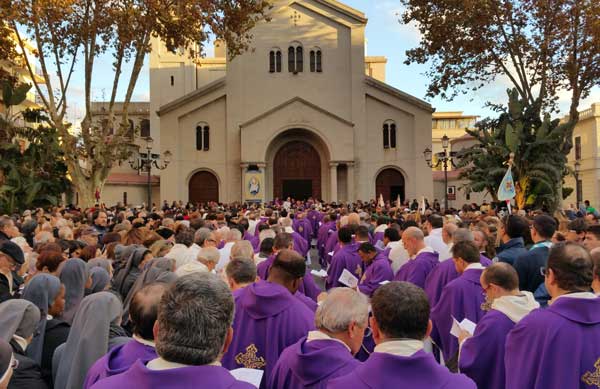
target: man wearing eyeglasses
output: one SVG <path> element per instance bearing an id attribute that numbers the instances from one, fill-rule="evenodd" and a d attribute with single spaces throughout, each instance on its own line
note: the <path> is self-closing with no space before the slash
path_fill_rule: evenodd
<path id="1" fill-rule="evenodd" d="M 24 262 L 24 254 L 20 247 L 16 244 L 10 241 L 0 241 L 0 303 L 13 298 L 14 292 L 13 272 L 18 270 Z"/>
<path id="2" fill-rule="evenodd" d="M 600 298 L 590 291 L 593 280 L 593 263 L 589 253 L 581 245 L 571 242 L 557 244 L 550 249 L 545 275 L 545 285 L 552 299 L 547 309 L 535 309 L 521 320 L 508 335 L 505 348 L 506 380 L 506 388 L 554 389 L 571 388 L 596 388 L 600 374 Z"/>

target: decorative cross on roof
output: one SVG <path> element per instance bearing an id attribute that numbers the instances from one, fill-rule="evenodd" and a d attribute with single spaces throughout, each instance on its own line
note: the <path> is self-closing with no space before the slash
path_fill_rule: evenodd
<path id="1" fill-rule="evenodd" d="M 296 11 L 294 11 L 293 15 L 290 16 L 290 19 L 293 21 L 295 26 L 297 26 L 297 22 L 301 19 L 301 14 L 300 14 Z"/>

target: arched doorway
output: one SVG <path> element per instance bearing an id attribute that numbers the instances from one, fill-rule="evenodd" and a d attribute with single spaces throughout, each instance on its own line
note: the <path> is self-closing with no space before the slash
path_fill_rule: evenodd
<path id="1" fill-rule="evenodd" d="M 404 176 L 398 170 L 391 168 L 386 168 L 379 173 L 376 179 L 376 198 L 379 198 L 380 194 L 383 195 L 384 200 L 394 202 L 399 195 L 402 202 L 405 200 L 405 183 Z"/>
<path id="2" fill-rule="evenodd" d="M 292 141 L 287 143 L 278 150 L 275 156 L 273 166 L 274 170 L 273 183 L 273 187 L 274 197 L 283 198 L 291 197 L 300 200 L 304 200 L 310 197 L 321 198 L 321 160 L 319 155 L 315 148 L 307 142 L 299 141 Z"/>
<path id="3" fill-rule="evenodd" d="M 207 171 L 200 171 L 191 176 L 189 183 L 189 202 L 194 204 L 201 203 L 206 203 L 210 201 L 219 202 L 219 186 L 218 181 L 215 175 Z"/>

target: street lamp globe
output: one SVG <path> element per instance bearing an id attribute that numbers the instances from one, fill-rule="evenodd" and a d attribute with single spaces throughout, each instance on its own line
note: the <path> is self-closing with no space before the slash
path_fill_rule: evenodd
<path id="1" fill-rule="evenodd" d="M 447 149 L 449 145 L 449 137 L 445 134 L 442 138 L 442 145 L 443 149 Z"/>

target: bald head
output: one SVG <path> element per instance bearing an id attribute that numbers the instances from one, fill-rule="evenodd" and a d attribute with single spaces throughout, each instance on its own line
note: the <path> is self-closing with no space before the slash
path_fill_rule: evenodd
<path id="1" fill-rule="evenodd" d="M 405 237 L 422 241 L 424 240 L 424 235 L 422 230 L 416 227 L 408 227 L 403 233 L 402 235 L 403 239 Z"/>
<path id="2" fill-rule="evenodd" d="M 291 249 L 293 246 L 293 239 L 291 234 L 285 232 L 281 232 L 275 236 L 273 247 L 276 250 Z"/>
<path id="3" fill-rule="evenodd" d="M 419 228 L 415 227 L 409 227 L 402 233 L 402 240 L 404 247 L 408 253 L 411 257 L 416 255 L 419 251 L 425 247 L 424 238 L 424 234 Z"/>
<path id="4" fill-rule="evenodd" d="M 197 260 L 201 263 L 205 265 L 209 270 L 213 270 L 216 266 L 220 258 L 220 254 L 219 250 L 215 247 L 205 247 L 200 249 L 197 256 Z"/>
<path id="5" fill-rule="evenodd" d="M 268 279 L 269 282 L 277 283 L 285 287 L 293 294 L 297 291 L 306 271 L 306 265 L 303 257 L 294 250 L 282 249 L 276 256 L 270 269 Z"/>
<path id="6" fill-rule="evenodd" d="M 234 244 L 231 250 L 230 257 L 232 259 L 252 259 L 254 255 L 254 250 L 251 243 L 246 240 L 240 240 Z"/>
<path id="7" fill-rule="evenodd" d="M 507 263 L 499 262 L 491 265 L 484 270 L 481 277 L 484 284 L 489 285 L 493 284 L 499 287 L 503 290 L 507 292 L 518 290 L 519 282 L 517 273 L 513 266 Z"/>
<path id="8" fill-rule="evenodd" d="M 347 223 L 352 225 L 356 225 L 360 224 L 360 217 L 358 213 L 350 213 L 347 217 Z"/>
<path id="9" fill-rule="evenodd" d="M 154 340 L 153 327 L 157 317 L 158 307 L 163 294 L 169 284 L 163 283 L 153 283 L 141 288 L 133 297 L 129 309 L 130 318 L 133 325 L 133 333 L 147 340 Z"/>
<path id="10" fill-rule="evenodd" d="M 442 231 L 442 238 L 445 243 L 448 244 L 453 241 L 453 236 L 457 229 L 458 231 L 458 227 L 456 224 L 452 223 L 446 223 L 443 228 Z"/>
<path id="11" fill-rule="evenodd" d="M 574 242 L 567 242 L 554 245 L 550 250 L 547 265 L 549 274 L 546 277 L 546 285 L 550 294 L 553 298 L 565 292 L 585 292 L 590 290 L 593 278 L 593 264 L 590 255 L 584 247 Z"/>

